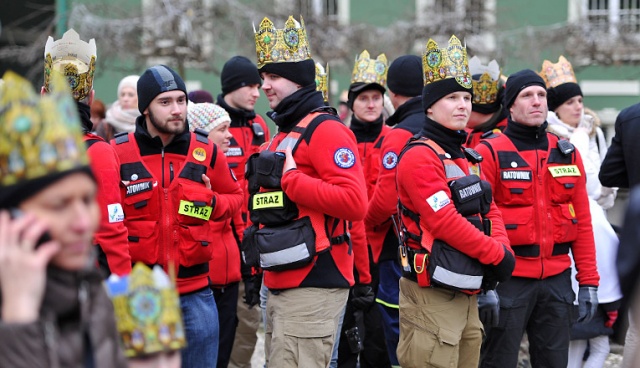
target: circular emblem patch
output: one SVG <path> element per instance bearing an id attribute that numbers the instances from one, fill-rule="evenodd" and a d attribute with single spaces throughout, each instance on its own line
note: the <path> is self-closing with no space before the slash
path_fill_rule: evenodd
<path id="1" fill-rule="evenodd" d="M 194 158 L 198 161 L 202 162 L 203 161 L 206 159 L 206 152 L 204 148 L 199 147 L 195 149 L 194 148 L 193 154 L 192 152 Z"/>
<path id="2" fill-rule="evenodd" d="M 383 166 L 387 169 L 392 169 L 396 167 L 398 160 L 398 158 L 395 152 L 390 151 L 384 155 L 382 162 Z"/>
<path id="3" fill-rule="evenodd" d="M 346 169 L 351 168 L 355 163 L 355 155 L 350 149 L 346 148 L 341 148 L 335 151 L 334 157 L 334 161 L 338 167 Z"/>

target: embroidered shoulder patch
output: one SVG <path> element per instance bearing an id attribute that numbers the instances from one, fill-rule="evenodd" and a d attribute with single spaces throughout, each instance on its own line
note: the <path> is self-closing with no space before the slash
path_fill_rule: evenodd
<path id="1" fill-rule="evenodd" d="M 398 160 L 398 157 L 396 153 L 392 151 L 388 152 L 383 156 L 382 163 L 385 168 L 389 170 L 395 168 L 397 164 Z"/>
<path id="2" fill-rule="evenodd" d="M 427 202 L 435 212 L 437 212 L 441 209 L 445 207 L 447 205 L 451 203 L 451 201 L 444 191 L 440 190 L 431 196 L 426 199 Z"/>
<path id="3" fill-rule="evenodd" d="M 108 211 L 109 223 L 123 222 L 124 220 L 124 214 L 123 209 L 120 203 L 116 203 L 114 204 L 110 204 L 106 207 L 108 207 Z"/>
<path id="4" fill-rule="evenodd" d="M 355 157 L 354 152 L 347 148 L 339 148 L 334 155 L 334 161 L 338 167 L 345 169 L 353 167 L 355 163 Z"/>

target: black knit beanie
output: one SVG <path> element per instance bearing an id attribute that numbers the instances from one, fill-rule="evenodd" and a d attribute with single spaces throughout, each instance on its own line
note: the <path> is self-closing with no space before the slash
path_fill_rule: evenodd
<path id="1" fill-rule="evenodd" d="M 380 91 L 383 95 L 386 91 L 385 87 L 377 83 L 372 83 L 356 82 L 351 84 L 348 91 L 348 95 L 347 106 L 352 110 L 354 102 L 358 95 L 363 92 L 369 90 L 375 90 Z"/>
<path id="2" fill-rule="evenodd" d="M 158 95 L 167 91 L 182 90 L 187 97 L 187 92 L 185 84 L 182 78 L 172 69 L 164 65 L 157 65 L 148 69 L 142 74 L 137 83 L 138 105 L 139 112 L 143 114 L 153 99 Z"/>
<path id="3" fill-rule="evenodd" d="M 408 97 L 413 97 L 418 96 L 422 93 L 423 85 L 422 62 L 420 57 L 415 55 L 403 55 L 393 61 L 388 70 L 387 79 L 387 86 L 389 90 L 396 94 Z"/>
<path id="4" fill-rule="evenodd" d="M 263 66 L 259 71 L 261 73 L 265 72 L 278 75 L 295 83 L 303 87 L 313 84 L 315 85 L 315 63 L 312 58 L 298 62 L 269 63 Z"/>
<path id="5" fill-rule="evenodd" d="M 506 83 L 504 105 L 506 109 L 510 108 L 521 91 L 527 87 L 536 85 L 546 89 L 545 83 L 542 77 L 534 71 L 530 69 L 523 69 L 509 76 Z"/>
<path id="6" fill-rule="evenodd" d="M 261 85 L 262 81 L 258 72 L 256 65 L 252 63 L 249 59 L 243 56 L 234 56 L 224 64 L 221 74 L 221 82 L 222 94 L 223 96 L 235 90 L 248 85 L 254 85 L 256 84 Z"/>
<path id="7" fill-rule="evenodd" d="M 437 81 L 425 85 L 422 91 L 423 110 L 425 111 L 440 99 L 453 92 L 468 92 L 472 94 L 473 89 L 471 87 L 467 88 L 464 87 L 457 82 L 455 78 L 449 78 Z"/>
<path id="8" fill-rule="evenodd" d="M 548 89 L 547 101 L 548 107 L 550 111 L 554 111 L 565 102 L 571 98 L 577 96 L 583 96 L 580 86 L 577 83 L 569 82 Z"/>

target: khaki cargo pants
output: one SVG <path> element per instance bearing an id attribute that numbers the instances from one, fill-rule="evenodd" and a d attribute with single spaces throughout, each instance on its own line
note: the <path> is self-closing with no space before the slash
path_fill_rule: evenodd
<path id="1" fill-rule="evenodd" d="M 349 289 L 299 288 L 282 290 L 275 294 L 270 291 L 267 301 L 267 316 L 265 336 L 265 351 L 267 363 L 267 367 L 288 368 L 304 367 L 309 368 L 327 368 L 330 363 L 334 343 L 338 330 L 339 319 L 347 301 Z"/>
<path id="2" fill-rule="evenodd" d="M 445 368 L 462 367 L 477 368 L 479 363 L 480 351 L 483 335 L 483 327 L 478 315 L 477 297 L 440 288 L 422 288 L 415 282 L 402 277 L 400 281 L 399 310 L 400 328 L 400 335 L 397 354 L 400 365 L 404 368 L 432 367 Z"/>

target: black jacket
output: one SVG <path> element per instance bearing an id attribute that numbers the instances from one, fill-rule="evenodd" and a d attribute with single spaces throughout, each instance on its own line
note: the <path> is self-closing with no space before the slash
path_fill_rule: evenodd
<path id="1" fill-rule="evenodd" d="M 640 144 L 638 144 L 640 137 L 640 102 L 621 111 L 618 116 L 615 123 L 615 135 L 600 169 L 599 178 L 603 186 L 612 187 L 631 188 L 640 183 L 640 165 L 636 162 L 640 156 Z"/>

